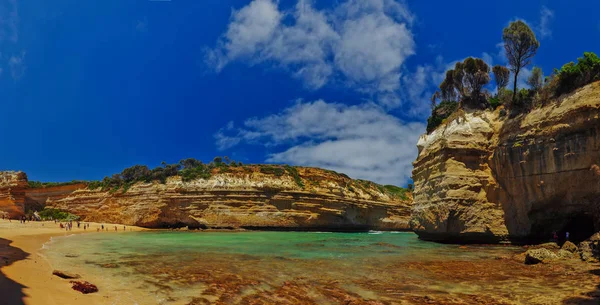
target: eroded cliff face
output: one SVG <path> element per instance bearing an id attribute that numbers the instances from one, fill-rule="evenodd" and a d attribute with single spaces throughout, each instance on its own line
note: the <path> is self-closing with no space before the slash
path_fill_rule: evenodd
<path id="1" fill-rule="evenodd" d="M 183 182 L 180 176 L 170 177 L 165 184 L 157 183 L 137 183 L 126 191 L 110 191 L 79 189 L 64 198 L 50 198 L 47 202 L 48 207 L 65 210 L 82 217 L 83 221 L 110 222 L 156 228 L 169 227 L 273 229 L 292 230 L 405 230 L 409 228 L 411 197 L 404 200 L 390 195 L 370 183 L 360 183 L 335 173 L 313 168 L 297 168 L 303 187 L 293 177 L 286 174 L 278 177 L 263 173 L 249 165 L 243 168 L 230 168 L 229 172 L 213 174 L 211 178 Z"/>
<path id="2" fill-rule="evenodd" d="M 7 171 L 3 172 L 0 172 L 0 215 L 13 218 L 24 215 L 25 190 L 27 186 L 27 177 L 25 173 L 22 172 Z"/>
<path id="3" fill-rule="evenodd" d="M 572 95 L 526 114 L 511 118 L 499 116 L 499 112 L 474 112 L 461 114 L 429 135 L 423 135 L 418 142 L 419 156 L 414 163 L 413 178 L 415 182 L 414 209 L 411 226 L 423 239 L 453 242 L 471 242 L 528 241 L 539 239 L 548 239 L 555 230 L 561 235 L 568 230 L 575 239 L 587 237 L 600 228 L 600 83 L 594 83 L 578 90 Z"/>
<path id="4" fill-rule="evenodd" d="M 48 199 L 59 199 L 67 196 L 77 189 L 85 188 L 87 186 L 83 183 L 60 186 L 56 186 L 36 188 L 29 188 L 27 175 L 23 172 L 11 171 L 0 171 L 0 215 L 12 218 L 18 218 L 24 216 L 27 210 L 40 210 L 44 208 L 45 204 Z"/>

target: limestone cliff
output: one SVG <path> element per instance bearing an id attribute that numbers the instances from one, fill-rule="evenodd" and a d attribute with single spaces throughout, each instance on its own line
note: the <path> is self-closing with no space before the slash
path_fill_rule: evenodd
<path id="1" fill-rule="evenodd" d="M 232 228 L 298 230 L 407 230 L 410 216 L 410 193 L 404 200 L 388 192 L 381 186 L 365 181 L 353 180 L 344 175 L 315 168 L 297 168 L 298 178 L 285 173 L 279 176 L 262 173 L 257 166 L 230 167 L 226 172 L 213 174 L 209 179 L 201 179 L 185 182 L 178 176 L 170 177 L 164 184 L 157 182 L 148 183 L 138 182 L 126 190 L 79 189 L 63 198 L 50 198 L 46 203 L 48 207 L 65 210 L 82 217 L 86 221 L 111 222 L 155 228 L 188 226 L 192 228 Z"/>
<path id="2" fill-rule="evenodd" d="M 9 172 L 0 172 L 0 214 L 9 217 L 18 217 L 24 215 L 25 190 L 27 186 L 27 176 L 22 172 L 7 171 Z"/>
<path id="3" fill-rule="evenodd" d="M 421 137 L 418 143 L 419 155 L 414 163 L 413 178 L 415 183 L 413 216 L 410 225 L 421 238 L 449 242 L 478 242 L 523 241 L 549 238 L 554 230 L 561 234 L 568 230 L 578 238 L 584 238 L 600 228 L 600 83 L 592 83 L 568 96 L 525 114 L 501 116 L 499 111 L 478 111 L 458 114 L 431 133 Z"/>

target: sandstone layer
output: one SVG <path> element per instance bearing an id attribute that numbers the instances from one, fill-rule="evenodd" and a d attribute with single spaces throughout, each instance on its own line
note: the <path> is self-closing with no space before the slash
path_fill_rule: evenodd
<path id="1" fill-rule="evenodd" d="M 25 190 L 27 187 L 27 176 L 22 172 L 7 171 L 9 172 L 0 172 L 0 215 L 7 217 L 18 217 L 24 215 Z"/>
<path id="2" fill-rule="evenodd" d="M 430 134 L 422 135 L 418 143 L 419 155 L 414 164 L 413 177 L 415 184 L 413 214 L 410 227 L 423 239 L 452 242 L 495 242 L 506 241 L 521 242 L 548 239 L 555 230 L 561 237 L 569 230 L 572 238 L 584 240 L 600 228 L 600 83 L 592 83 L 568 96 L 525 114 L 513 115 L 501 115 L 501 110 L 459 113 Z"/>
<path id="3" fill-rule="evenodd" d="M 409 224 L 411 199 L 410 194 L 404 200 L 385 191 L 383 187 L 369 182 L 353 180 L 337 173 L 313 168 L 297 168 L 300 182 L 287 173 L 280 176 L 261 173 L 257 166 L 231 167 L 226 173 L 215 173 L 208 179 L 201 179 L 185 182 L 178 176 L 168 178 L 166 182 L 137 183 L 126 190 L 109 190 L 81 188 L 62 198 L 50 197 L 46 203 L 47 207 L 68 211 L 81 217 L 83 221 L 110 222 L 154 228 L 180 227 L 201 228 L 230 228 L 296 230 L 408 230 Z"/>
<path id="4" fill-rule="evenodd" d="M 28 187 L 28 180 L 27 175 L 23 172 L 10 171 L 0 172 L 0 215 L 4 215 L 5 217 L 16 218 L 24 216 L 27 211 L 34 210 L 38 211 L 44 208 L 46 202 L 49 198 L 54 199 L 59 199 L 69 195 L 75 190 L 86 187 L 84 183 L 79 183 L 66 185 L 35 188 Z"/>

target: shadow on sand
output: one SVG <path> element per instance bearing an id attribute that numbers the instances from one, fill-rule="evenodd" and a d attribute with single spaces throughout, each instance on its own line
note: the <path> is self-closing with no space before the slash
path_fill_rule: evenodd
<path id="1" fill-rule="evenodd" d="M 26 287 L 6 277 L 1 268 L 10 265 L 18 260 L 22 260 L 28 257 L 29 253 L 25 252 L 18 248 L 10 246 L 11 240 L 0 238 L 0 294 L 3 303 L 4 304 L 24 305 L 23 299 L 25 296 L 22 289 Z"/>

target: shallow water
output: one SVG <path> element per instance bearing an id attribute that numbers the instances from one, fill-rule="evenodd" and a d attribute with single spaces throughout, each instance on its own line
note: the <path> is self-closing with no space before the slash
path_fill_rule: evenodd
<path id="1" fill-rule="evenodd" d="M 569 266 L 526 266 L 511 258 L 523 248 L 499 246 L 473 246 L 463 247 L 419 241 L 414 233 L 379 232 L 359 233 L 281 232 L 177 232 L 163 231 L 84 234 L 57 238 L 46 244 L 43 252 L 54 268 L 81 274 L 83 278 L 97 285 L 109 304 L 395 304 L 549 304 L 594 289 L 598 277 Z"/>

